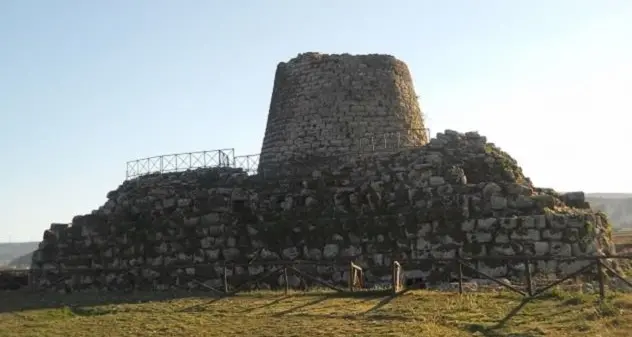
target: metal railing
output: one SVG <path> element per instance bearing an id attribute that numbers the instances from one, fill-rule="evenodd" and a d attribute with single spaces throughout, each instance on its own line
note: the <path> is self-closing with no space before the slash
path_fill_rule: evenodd
<path id="1" fill-rule="evenodd" d="M 129 161 L 126 164 L 126 179 L 131 179 L 141 176 L 160 173 L 179 172 L 200 168 L 223 167 L 240 168 L 249 174 L 257 174 L 260 160 L 260 154 L 235 156 L 235 149 L 222 149 L 161 155 Z M 370 153 L 415 147 L 419 146 L 419 140 L 424 138 L 430 140 L 430 129 L 425 129 L 413 129 L 401 132 L 390 132 L 363 136 L 354 139 L 349 152 L 343 153 L 327 154 L 323 157 L 342 157 L 354 155 L 360 153 Z"/>
<path id="2" fill-rule="evenodd" d="M 430 139 L 430 128 L 424 128 L 422 129 L 411 129 L 404 132 L 389 132 L 377 134 L 370 134 L 359 138 L 351 147 L 355 149 L 355 152 L 371 152 L 384 151 L 416 147 L 420 146 L 420 141 L 425 140 L 427 143 Z"/>
<path id="3" fill-rule="evenodd" d="M 127 162 L 126 178 L 128 179 L 150 174 L 158 173 L 179 172 L 197 168 L 220 167 L 235 167 L 235 162 L 234 149 L 218 149 L 220 150 L 203 151 L 173 154 L 163 155 L 139 159 Z"/>
<path id="4" fill-rule="evenodd" d="M 259 166 L 259 162 L 260 154 L 251 154 L 253 155 L 248 155 L 236 156 L 234 159 L 236 169 L 237 168 L 241 168 L 245 170 L 249 175 L 257 174 L 257 170 Z"/>

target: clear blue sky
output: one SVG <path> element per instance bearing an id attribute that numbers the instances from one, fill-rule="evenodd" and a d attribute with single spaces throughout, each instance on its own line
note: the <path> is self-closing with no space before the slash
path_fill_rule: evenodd
<path id="1" fill-rule="evenodd" d="M 276 64 L 307 51 L 330 53 L 390 53 L 409 64 L 432 133 L 449 128 L 464 131 L 477 130 L 514 156 L 537 185 L 559 189 L 610 192 L 632 192 L 629 145 L 632 81 L 632 1 L 533 0 L 389 1 L 352 0 L 184 1 L 150 0 L 67 1 L 0 0 L 0 241 L 38 240 L 51 222 L 69 222 L 74 215 L 88 213 L 105 203 L 105 195 L 125 179 L 125 161 L 159 154 L 234 147 L 240 155 L 260 152 Z"/>

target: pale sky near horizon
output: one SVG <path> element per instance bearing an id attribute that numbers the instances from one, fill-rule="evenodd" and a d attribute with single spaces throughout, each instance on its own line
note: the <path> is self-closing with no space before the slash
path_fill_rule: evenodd
<path id="1" fill-rule="evenodd" d="M 162 154 L 234 147 L 238 155 L 260 152 L 276 65 L 302 52 L 391 54 L 408 63 L 432 134 L 449 128 L 462 132 L 476 130 L 513 156 L 536 185 L 564 191 L 579 190 L 590 192 L 632 192 L 629 151 L 628 114 L 632 112 L 632 0 L 613 0 L 509 0 L 381 1 L 361 0 L 175 1 L 159 0 L 60 1 L 0 0 L 0 241 L 38 241 L 51 222 L 70 222 L 74 215 L 89 213 L 104 203 L 106 194 L 125 180 L 125 161 Z"/>

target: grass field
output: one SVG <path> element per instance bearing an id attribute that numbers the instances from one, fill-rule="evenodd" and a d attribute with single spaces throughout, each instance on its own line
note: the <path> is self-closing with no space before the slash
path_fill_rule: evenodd
<path id="1" fill-rule="evenodd" d="M 612 233 L 612 237 L 615 244 L 632 244 L 632 230 L 626 230 L 624 231 L 616 231 Z"/>
<path id="2" fill-rule="evenodd" d="M 63 336 L 67 337 L 90 336 L 305 336 L 547 336 L 630 336 L 632 332 L 632 295 L 613 295 L 601 304 L 594 295 L 573 295 L 558 291 L 545 298 L 522 303 L 519 297 L 506 293 L 473 293 L 460 296 L 454 293 L 422 291 L 409 291 L 397 297 L 369 295 L 365 293 L 341 294 L 323 291 L 306 293 L 298 292 L 286 296 L 281 292 L 267 292 L 247 293 L 233 297 L 215 299 L 202 295 L 185 297 L 181 294 L 142 294 L 101 297 L 97 294 L 49 295 L 28 295 L 17 293 L 0 294 L 0 336 Z"/>

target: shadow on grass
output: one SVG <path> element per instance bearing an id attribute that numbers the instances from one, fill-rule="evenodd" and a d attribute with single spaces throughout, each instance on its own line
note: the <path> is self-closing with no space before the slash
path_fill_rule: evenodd
<path id="1" fill-rule="evenodd" d="M 159 291 L 155 292 L 149 291 L 127 292 L 77 292 L 69 294 L 17 291 L 0 292 L 0 314 L 5 313 L 44 309 L 91 307 L 116 304 L 133 304 L 168 301 L 179 299 L 209 299 L 202 303 L 179 310 L 183 312 L 204 310 L 204 307 L 234 296 L 223 296 L 212 292 L 202 291 L 194 291 L 175 290 L 171 291 Z M 366 290 L 351 292 L 332 292 L 319 289 L 305 292 L 292 291 L 289 296 L 325 296 L 329 298 L 365 298 L 369 300 L 386 296 L 391 292 L 387 290 Z M 239 297 L 249 296 L 260 297 L 283 292 L 243 292 L 235 295 Z M 273 305 L 283 300 L 282 297 L 265 306 Z"/>
<path id="2" fill-rule="evenodd" d="M 242 313 L 246 313 L 273 306 L 288 298 L 305 296 L 316 297 L 314 300 L 271 315 L 274 317 L 280 317 L 291 313 L 295 316 L 321 318 L 364 319 L 368 317 L 372 320 L 396 320 L 403 321 L 411 319 L 400 315 L 371 314 L 391 302 L 395 298 L 402 295 L 407 292 L 406 290 L 393 295 L 391 290 L 379 291 L 340 292 L 334 292 L 320 295 L 307 293 L 300 293 L 283 296 L 263 305 L 255 307 L 242 311 Z M 363 313 L 349 315 L 345 314 L 324 314 L 302 313 L 296 313 L 301 309 L 321 303 L 331 299 L 340 299 L 342 298 L 365 299 L 363 302 L 383 298 L 382 300 L 373 307 Z M 209 304 L 216 301 L 211 301 Z"/>
<path id="3" fill-rule="evenodd" d="M 344 319 L 347 320 L 360 320 L 383 321 L 397 321 L 402 322 L 415 320 L 413 317 L 408 317 L 401 315 L 373 314 L 375 315 L 366 316 L 363 314 L 341 315 L 342 314 L 325 314 L 303 313 L 298 313 L 293 316 L 299 317 L 316 318 Z"/>
<path id="4" fill-rule="evenodd" d="M 317 303 L 322 302 L 320 298 L 328 299 L 339 298 L 354 298 L 370 300 L 386 296 L 392 291 L 388 290 L 364 290 L 352 292 L 343 292 L 321 291 L 292 292 L 288 295 L 284 295 L 280 298 L 278 298 L 264 305 L 243 311 L 243 313 L 251 312 L 255 310 L 272 306 L 290 297 L 305 296 L 311 297 L 318 296 L 319 298 Z M 225 296 L 221 297 L 216 297 L 209 301 L 185 308 L 180 310 L 180 312 L 197 312 L 205 310 L 209 306 L 226 298 L 230 298 L 233 296 Z M 244 292 L 237 295 L 238 296 L 251 296 L 260 297 L 262 293 L 252 292 Z M 291 309 L 296 311 L 297 308 Z"/>
<path id="5" fill-rule="evenodd" d="M 249 313 L 257 310 L 262 309 L 273 306 L 281 302 L 286 299 L 290 298 L 292 296 L 285 295 L 284 296 L 274 300 L 270 302 L 260 306 L 256 306 L 242 311 L 241 313 Z"/>
<path id="6" fill-rule="evenodd" d="M 378 310 L 391 302 L 391 301 L 399 296 L 403 295 L 410 290 L 407 289 L 395 294 L 391 293 L 387 294 L 389 295 L 383 299 L 373 307 L 363 313 L 363 315 L 372 313 L 373 312 Z"/>
<path id="7" fill-rule="evenodd" d="M 61 294 L 57 293 L 36 293 L 25 291 L 13 291 L 0 293 L 0 313 L 18 312 L 23 311 L 43 309 L 90 307 L 114 304 L 134 304 L 152 302 L 170 301 L 175 299 L 196 298 L 216 298 L 217 296 L 212 293 L 206 292 L 167 291 L 161 292 L 105 292 Z"/>
<path id="8" fill-rule="evenodd" d="M 281 312 L 276 313 L 272 315 L 274 317 L 278 317 L 283 316 L 289 313 L 291 313 L 304 308 L 321 303 L 336 296 L 326 295 L 325 295 L 307 303 L 294 307 L 291 308 Z"/>
<path id="9" fill-rule="evenodd" d="M 413 290 L 409 288 L 395 295 L 390 289 L 345 291 L 337 292 L 326 289 L 313 288 L 307 291 L 291 290 L 288 295 L 284 295 L 282 291 L 242 291 L 235 295 L 225 295 L 212 292 L 199 290 L 195 291 L 177 290 L 164 291 L 106 292 L 77 292 L 69 294 L 48 293 L 37 293 L 26 291 L 18 291 L 0 292 L 0 313 L 9 312 L 17 312 L 25 310 L 56 308 L 67 306 L 94 306 L 112 304 L 131 304 L 166 301 L 191 298 L 202 299 L 208 299 L 206 303 L 201 303 L 197 306 L 209 305 L 227 298 L 242 297 L 273 297 L 278 294 L 280 297 L 262 307 L 268 307 L 280 302 L 288 297 L 305 296 L 326 296 L 330 298 L 353 298 L 371 301 L 379 298 L 383 299 L 373 308 L 369 309 L 367 313 L 375 311 L 386 305 L 395 298 Z M 554 293 L 549 294 L 542 294 L 531 300 L 549 300 L 556 299 L 560 300 L 560 305 L 577 305 L 593 299 L 594 295 L 590 296 L 573 294 L 567 296 Z M 516 295 L 507 294 L 499 294 L 493 296 L 498 299 L 515 300 L 521 299 Z"/>
<path id="10" fill-rule="evenodd" d="M 490 329 L 499 329 L 505 327 L 509 320 L 510 320 L 515 316 L 530 302 L 531 302 L 531 299 L 524 299 L 524 300 L 520 302 L 518 306 L 517 306 L 513 309 L 495 325 Z"/>
<path id="11" fill-rule="evenodd" d="M 520 301 L 520 303 L 495 324 L 491 326 L 487 326 L 482 324 L 470 324 L 466 326 L 466 331 L 473 333 L 477 333 L 481 336 L 494 337 L 501 336 L 505 336 L 507 335 L 498 330 L 500 330 L 506 327 L 509 321 L 513 319 L 527 304 L 542 301 L 560 299 L 560 305 L 568 306 L 572 306 L 584 303 L 582 299 L 573 298 L 567 299 L 562 301 L 559 297 L 554 294 L 544 294 L 539 296 L 530 298 L 525 298 Z M 542 336 L 542 332 L 537 330 L 519 334 L 511 334 L 511 336 L 522 336 L 527 337 L 538 336 Z M 549 316 L 555 314 L 560 314 L 560 312 L 554 313 L 545 313 L 538 315 L 542 317 L 534 317 L 537 319 L 545 319 L 545 316 Z M 573 310 L 571 307 L 567 311 Z"/>
<path id="12" fill-rule="evenodd" d="M 527 304 L 534 299 L 526 298 L 521 301 L 518 306 L 517 306 L 495 324 L 491 326 L 487 326 L 482 324 L 470 324 L 465 327 L 468 332 L 472 333 L 476 333 L 480 336 L 493 337 L 502 336 L 506 335 L 497 330 L 501 329 L 506 326 L 506 324 L 524 308 Z M 540 336 L 538 335 L 526 334 L 524 335 L 515 335 L 518 336 Z"/>

